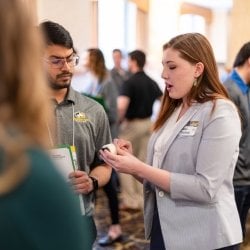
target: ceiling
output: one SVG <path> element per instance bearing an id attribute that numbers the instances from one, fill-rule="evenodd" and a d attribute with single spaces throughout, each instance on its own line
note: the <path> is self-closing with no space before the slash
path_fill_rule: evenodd
<path id="1" fill-rule="evenodd" d="M 228 9 L 232 8 L 233 2 L 233 0 L 185 0 L 185 2 L 187 2 L 195 4 L 200 6 L 209 8 L 214 9 Z"/>

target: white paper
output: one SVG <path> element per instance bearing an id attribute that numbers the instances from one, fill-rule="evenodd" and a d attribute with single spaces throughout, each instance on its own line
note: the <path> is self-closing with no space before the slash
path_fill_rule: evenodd
<path id="1" fill-rule="evenodd" d="M 49 150 L 49 152 L 54 163 L 59 172 L 61 173 L 66 180 L 67 181 L 69 181 L 69 174 L 74 171 L 73 159 L 72 158 L 70 150 L 68 147 L 64 147 L 60 148 L 56 148 Z"/>
<path id="2" fill-rule="evenodd" d="M 75 147 L 66 146 L 64 147 L 50 149 L 49 152 L 50 155 L 54 164 L 58 170 L 63 176 L 68 183 L 69 181 L 69 174 L 77 169 L 78 169 L 77 159 L 76 156 Z M 79 194 L 80 207 L 82 215 L 85 215 L 85 208 L 83 198 L 81 194 Z"/>

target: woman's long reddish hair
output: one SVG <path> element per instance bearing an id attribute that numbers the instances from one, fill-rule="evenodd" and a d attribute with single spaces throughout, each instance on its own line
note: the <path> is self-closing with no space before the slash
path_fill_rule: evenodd
<path id="1" fill-rule="evenodd" d="M 204 71 L 197 80 L 197 85 L 192 87 L 191 91 L 188 95 L 188 103 L 190 106 L 192 101 L 195 101 L 199 103 L 203 103 L 209 101 L 213 101 L 219 98 L 224 98 L 229 99 L 228 93 L 220 81 L 217 67 L 215 59 L 212 48 L 209 42 L 206 37 L 198 33 L 188 33 L 180 35 L 173 38 L 167 43 L 163 45 L 163 50 L 170 48 L 175 50 L 179 52 L 181 57 L 192 64 L 195 64 L 199 62 L 203 63 L 204 67 Z M 162 127 L 165 122 L 171 115 L 176 107 L 182 103 L 182 99 L 172 99 L 169 95 L 168 91 L 166 89 L 163 96 L 160 112 L 157 119 L 154 125 L 154 130 L 157 130 Z"/>

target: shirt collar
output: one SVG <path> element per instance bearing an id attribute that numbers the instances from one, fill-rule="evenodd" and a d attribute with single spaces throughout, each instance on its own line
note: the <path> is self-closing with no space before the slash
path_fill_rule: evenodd
<path id="1" fill-rule="evenodd" d="M 72 88 L 71 85 L 68 89 L 68 91 L 64 99 L 60 104 L 61 105 L 69 103 L 75 104 L 76 97 L 75 96 L 75 92 Z M 53 101 L 58 105 L 59 105 L 53 97 L 52 100 Z"/>
<path id="2" fill-rule="evenodd" d="M 242 92 L 243 94 L 247 94 L 247 93 L 249 89 L 249 87 L 240 76 L 235 69 L 231 72 L 231 73 L 229 77 L 236 83 Z"/>
<path id="3" fill-rule="evenodd" d="M 75 93 L 71 86 L 70 86 L 68 90 L 68 92 L 65 98 L 65 101 L 70 102 L 74 104 L 75 104 Z"/>

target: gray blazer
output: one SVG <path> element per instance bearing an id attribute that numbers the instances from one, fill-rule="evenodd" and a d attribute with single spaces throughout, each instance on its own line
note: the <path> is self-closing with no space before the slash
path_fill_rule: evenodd
<path id="1" fill-rule="evenodd" d="M 144 194 L 145 202 L 144 209 L 145 231 L 146 237 L 150 238 L 155 198 L 157 203 L 161 228 L 164 240 L 165 246 L 167 250 L 211 250 L 239 243 L 242 241 L 242 234 L 240 222 L 235 202 L 232 180 L 239 149 L 239 142 L 241 135 L 241 128 L 239 116 L 234 105 L 230 102 L 226 100 L 217 100 L 215 108 L 212 114 L 212 102 L 207 102 L 203 104 L 194 104 L 184 115 L 177 125 L 169 139 L 162 153 L 159 167 L 166 170 L 170 171 L 170 193 L 166 193 L 159 188 L 154 186 L 148 182 L 144 181 Z M 155 141 L 160 131 L 153 133 L 148 146 L 148 163 L 152 165 Z"/>

